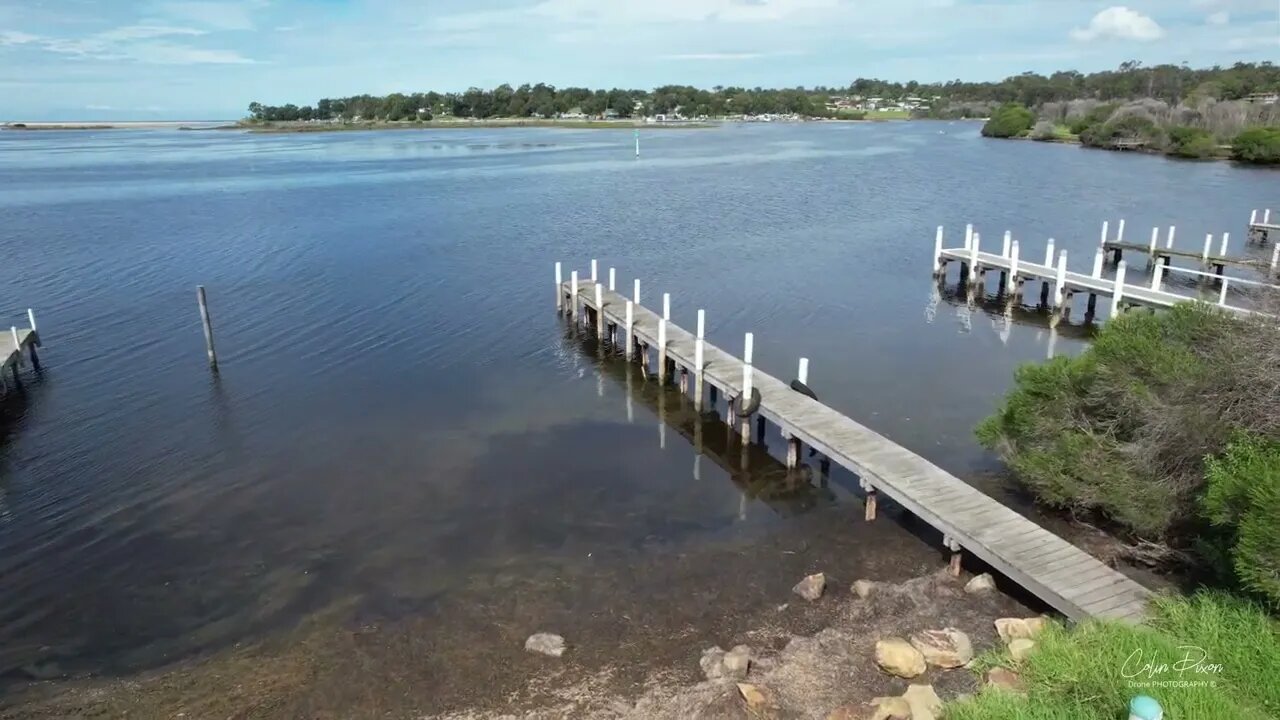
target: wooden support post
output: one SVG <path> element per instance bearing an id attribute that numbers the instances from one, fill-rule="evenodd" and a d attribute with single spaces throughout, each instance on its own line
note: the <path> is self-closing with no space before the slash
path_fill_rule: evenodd
<path id="1" fill-rule="evenodd" d="M 967 251 L 971 247 L 972 243 L 973 235 L 973 224 L 966 224 L 965 238 L 964 247 Z"/>
<path id="2" fill-rule="evenodd" d="M 793 470 L 799 467 L 802 450 L 802 443 L 796 436 L 787 436 L 787 443 L 786 468 Z"/>
<path id="3" fill-rule="evenodd" d="M 1116 239 L 1117 243 L 1123 242 L 1123 238 L 1125 229 L 1125 219 L 1121 218 L 1119 222 Z"/>
<path id="4" fill-rule="evenodd" d="M 1168 231 L 1166 245 L 1166 249 L 1172 249 L 1174 244 L 1175 236 L 1176 226 L 1170 225 Z"/>
<path id="5" fill-rule="evenodd" d="M 555 264 L 556 303 L 557 310 L 561 310 L 563 306 L 563 291 L 562 268 L 562 263 L 558 261 Z"/>
<path id="6" fill-rule="evenodd" d="M 1054 288 L 1053 303 L 1054 308 L 1062 307 L 1063 303 L 1066 285 L 1067 250 L 1063 249 L 1059 254 Z"/>
<path id="7" fill-rule="evenodd" d="M 665 384 L 667 379 L 667 320 L 663 318 L 658 321 L 658 379 L 660 384 Z"/>
<path id="8" fill-rule="evenodd" d="M 969 247 L 969 283 L 971 287 L 977 284 L 979 275 L 978 264 L 978 256 L 980 249 L 980 237 L 978 233 L 973 233 L 971 239 L 971 244 Z"/>
<path id="9" fill-rule="evenodd" d="M 877 492 L 875 488 L 864 480 L 860 481 L 866 495 L 865 502 L 864 521 L 875 521 L 877 512 Z"/>
<path id="10" fill-rule="evenodd" d="M 670 321 L 670 293 L 663 293 L 663 307 L 662 318 L 665 320 Z"/>
<path id="11" fill-rule="evenodd" d="M 704 343 L 705 321 L 705 310 L 699 309 L 697 315 L 697 321 L 695 345 L 694 389 L 695 395 L 695 407 L 698 412 L 703 411 L 704 363 Z M 714 388 L 712 402 L 714 403 Z"/>
<path id="12" fill-rule="evenodd" d="M 1251 212 L 1251 214 L 1249 223 L 1251 227 L 1252 226 L 1257 224 L 1257 218 L 1258 210 L 1254 208 Z"/>
<path id="13" fill-rule="evenodd" d="M 797 379 L 798 379 L 800 383 L 807 385 L 808 384 L 809 364 L 809 358 L 799 358 Z"/>
<path id="14" fill-rule="evenodd" d="M 1088 317 L 1093 317 L 1096 313 L 1097 293 L 1090 293 L 1087 302 L 1086 313 Z"/>
<path id="15" fill-rule="evenodd" d="M 1003 257 L 1008 257 L 1011 251 L 1012 235 L 1011 231 L 1006 230 L 1003 237 L 1002 254 Z"/>
<path id="16" fill-rule="evenodd" d="M 210 366 L 215 372 L 218 368 L 218 366 L 210 314 L 208 308 L 205 287 L 201 285 L 197 287 L 197 298 L 206 344 L 207 354 Z"/>
<path id="17" fill-rule="evenodd" d="M 1018 241 L 1014 240 L 1011 245 L 1010 256 L 1010 282 L 1013 288 L 1019 288 L 1019 264 L 1020 260 L 1019 256 L 1020 250 Z"/>
<path id="18" fill-rule="evenodd" d="M 1050 280 L 1044 280 L 1042 284 L 1040 299 L 1040 303 L 1041 307 L 1049 307 L 1050 284 Z"/>
<path id="19" fill-rule="evenodd" d="M 616 268 L 609 268 L 608 283 L 608 288 L 610 292 L 616 292 Z"/>
<path id="20" fill-rule="evenodd" d="M 1154 263 L 1159 239 L 1159 227 L 1153 227 L 1149 245 L 1149 262 Z"/>
<path id="21" fill-rule="evenodd" d="M 1100 244 L 1104 246 L 1106 245 L 1109 239 L 1109 221 L 1104 221 L 1102 227 Z"/>
<path id="22" fill-rule="evenodd" d="M 755 442 L 762 445 L 764 444 L 765 428 L 766 423 L 763 415 L 756 415 L 756 438 Z"/>
<path id="23" fill-rule="evenodd" d="M 1114 317 L 1118 314 L 1124 295 L 1124 286 L 1126 270 L 1126 264 L 1122 261 L 1117 266 L 1114 280 L 1111 310 L 1111 316 Z"/>
<path id="24" fill-rule="evenodd" d="M 1045 259 L 1043 264 L 1047 267 L 1052 267 L 1054 258 L 1054 244 L 1055 242 L 1053 238 L 1049 238 L 1046 248 Z"/>
<path id="25" fill-rule="evenodd" d="M 1230 232 L 1225 232 L 1223 233 L 1218 256 L 1225 259 L 1227 254 Z"/>
<path id="26" fill-rule="evenodd" d="M 1152 277 L 1151 290 L 1160 291 L 1165 267 L 1162 263 L 1157 263 L 1154 268 Z"/>
<path id="27" fill-rule="evenodd" d="M 961 571 L 962 555 L 962 549 L 958 542 L 948 536 L 944 536 L 944 542 L 945 546 L 951 553 L 949 561 L 949 572 L 954 577 L 959 577 Z"/>
<path id="28" fill-rule="evenodd" d="M 37 330 L 36 320 L 35 319 L 33 310 L 31 308 L 27 308 L 27 313 L 29 321 L 29 325 L 32 332 L 36 332 Z"/>
<path id="29" fill-rule="evenodd" d="M 753 393 L 753 369 L 752 365 L 753 351 L 753 333 L 746 333 L 744 337 L 743 371 L 742 382 L 742 392 L 739 399 L 739 412 L 744 411 L 751 401 Z M 742 419 L 741 435 L 744 443 L 750 442 L 750 418 L 745 416 Z"/>
<path id="30" fill-rule="evenodd" d="M 601 283 L 596 282 L 594 288 L 595 292 L 594 297 L 595 302 L 596 334 L 598 341 L 603 341 L 604 337 L 606 321 L 605 319 L 603 299 L 603 287 Z"/>
<path id="31" fill-rule="evenodd" d="M 942 274 L 944 265 L 943 266 L 942 254 L 944 234 L 944 226 L 938 226 L 936 231 L 934 261 L 933 273 L 935 277 Z"/>
<path id="32" fill-rule="evenodd" d="M 1098 247 L 1096 251 L 1091 275 L 1095 278 L 1100 278 L 1102 274 L 1104 262 L 1104 251 L 1102 247 Z"/>
<path id="33" fill-rule="evenodd" d="M 635 278 L 633 286 L 633 303 L 638 306 L 640 305 L 640 278 Z"/>
<path id="34" fill-rule="evenodd" d="M 1202 252 L 1202 269 L 1207 269 L 1209 254 L 1210 254 L 1213 238 L 1212 234 L 1207 234 L 1205 240 Z"/>
<path id="35" fill-rule="evenodd" d="M 1270 224 L 1271 210 L 1269 208 L 1264 210 L 1263 224 Z"/>
<path id="36" fill-rule="evenodd" d="M 689 375 L 688 368 L 682 365 L 679 369 L 679 388 L 682 394 L 688 395 L 688 379 Z"/>
<path id="37" fill-rule="evenodd" d="M 634 304 L 631 300 L 627 300 L 625 308 L 625 354 L 626 360 L 631 361 L 634 359 L 634 347 L 635 343 L 634 328 Z"/>
<path id="38" fill-rule="evenodd" d="M 578 271 L 575 270 L 571 272 L 570 281 L 571 285 L 570 292 L 570 313 L 576 327 L 578 320 Z"/>
<path id="39" fill-rule="evenodd" d="M 591 274 L 591 282 L 595 284 L 598 280 L 598 264 L 597 260 L 593 258 L 590 262 Z"/>
<path id="40" fill-rule="evenodd" d="M 708 389 L 709 402 L 713 409 L 717 402 L 718 398 L 718 388 L 714 385 L 710 385 Z"/>
<path id="41" fill-rule="evenodd" d="M 22 347 L 16 326 L 11 326 L 11 333 L 13 342 L 15 346 L 14 372 L 16 377 L 17 369 L 22 365 Z"/>

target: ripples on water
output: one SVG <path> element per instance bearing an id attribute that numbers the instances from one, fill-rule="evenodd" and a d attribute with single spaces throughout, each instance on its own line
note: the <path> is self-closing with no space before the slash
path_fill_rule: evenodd
<path id="1" fill-rule="evenodd" d="M 553 312 L 552 263 L 616 265 L 622 285 L 639 273 L 647 301 L 671 291 L 677 323 L 691 324 L 695 308 L 706 307 L 712 341 L 737 349 L 743 331 L 755 331 L 757 364 L 784 377 L 801 353 L 813 359 L 812 384 L 824 400 L 961 475 L 991 466 L 971 438 L 971 426 L 993 407 L 1017 363 L 1045 356 L 1052 334 L 1020 314 L 1012 326 L 929 293 L 933 226 L 946 223 L 955 238 L 971 220 L 992 240 L 1008 227 L 1032 249 L 1051 233 L 1080 263 L 1090 258 L 1101 219 L 1125 217 L 1132 231 L 1176 222 L 1182 238 L 1229 230 L 1241 238 L 1243 219 L 1275 190 L 1275 174 L 1035 144 L 981 141 L 973 124 L 920 124 L 757 127 L 643 134 L 643 158 L 634 160 L 630 133 L 527 129 L 315 135 L 250 135 L 164 131 L 0 133 L 0 240 L 8 273 L 1 313 L 15 323 L 34 306 L 45 338 L 45 374 L 4 405 L 0 467 L 0 675 L 25 677 L 52 663 L 70 672 L 126 671 L 260 635 L 338 601 L 420 612 L 461 582 L 507 568 L 608 549 L 618 557 L 653 540 L 694 545 L 703 537 L 767 532 L 816 505 L 843 502 L 850 480 L 838 473 L 827 486 L 773 498 L 778 467 L 756 457 L 745 475 L 711 448 L 694 480 L 691 419 L 659 407 L 654 389 L 634 390 L 630 424 L 621 365 L 599 362 L 560 326 Z M 204 364 L 193 290 L 208 286 L 223 373 L 211 378 Z M 1079 351 L 1082 332 L 1052 333 L 1055 353 Z M 910 536 L 884 523 L 896 543 Z"/>

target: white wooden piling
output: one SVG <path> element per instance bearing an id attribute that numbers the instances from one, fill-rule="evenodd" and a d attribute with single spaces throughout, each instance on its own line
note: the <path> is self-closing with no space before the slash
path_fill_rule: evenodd
<path id="1" fill-rule="evenodd" d="M 1252 226 L 1257 224 L 1257 218 L 1258 210 L 1254 208 L 1251 213 L 1249 224 Z"/>
<path id="2" fill-rule="evenodd" d="M 1269 208 L 1264 210 L 1264 214 L 1263 221 L 1264 224 L 1270 224 L 1271 210 Z"/>
<path id="3" fill-rule="evenodd" d="M 16 326 L 11 326 L 12 339 L 14 343 L 16 352 L 15 358 L 15 362 L 17 365 L 21 365 L 22 356 L 21 351 L 22 348 Z M 15 375 L 16 377 L 16 370 Z"/>
<path id="4" fill-rule="evenodd" d="M 598 264 L 597 260 L 593 258 L 590 262 L 591 274 L 591 282 L 597 282 L 598 278 L 597 271 L 598 273 Z"/>
<path id="5" fill-rule="evenodd" d="M 625 356 L 627 360 L 632 360 L 634 353 L 634 303 L 628 299 L 625 308 Z"/>
<path id="6" fill-rule="evenodd" d="M 1008 257 L 1011 249 L 1012 235 L 1011 231 L 1006 230 L 1003 237 L 1002 254 L 1003 257 Z"/>
<path id="7" fill-rule="evenodd" d="M 1151 259 L 1151 262 L 1155 262 L 1155 256 L 1159 239 L 1159 226 L 1153 227 L 1149 247 L 1149 255 Z"/>
<path id="8" fill-rule="evenodd" d="M 1104 221 L 1102 227 L 1100 245 L 1105 245 L 1109 238 L 1109 221 Z"/>
<path id="9" fill-rule="evenodd" d="M 1101 278 L 1104 264 L 1104 250 L 1100 245 L 1095 252 L 1095 256 L 1091 274 L 1095 278 Z"/>
<path id="10" fill-rule="evenodd" d="M 663 318 L 658 321 L 658 373 L 659 383 L 665 383 L 667 379 L 667 320 Z"/>
<path id="11" fill-rule="evenodd" d="M 1168 231 L 1166 245 L 1166 249 L 1172 249 L 1174 244 L 1175 236 L 1176 226 L 1170 225 Z"/>
<path id="12" fill-rule="evenodd" d="M 606 324 L 605 315 L 603 307 L 603 287 L 601 283 L 596 282 L 594 288 L 595 292 L 594 296 L 596 311 L 596 331 L 597 339 L 602 341 L 604 337 Z"/>
<path id="13" fill-rule="evenodd" d="M 942 253 L 944 234 L 944 226 L 937 226 L 935 237 L 934 272 L 935 275 L 939 273 L 943 266 Z"/>
<path id="14" fill-rule="evenodd" d="M 608 284 L 608 288 L 610 292 L 616 292 L 616 268 L 609 268 Z"/>
<path id="15" fill-rule="evenodd" d="M 1112 295 L 1111 314 L 1113 318 L 1118 314 L 1123 298 L 1126 269 L 1126 263 L 1122 260 L 1117 264 Z"/>
<path id="16" fill-rule="evenodd" d="M 1163 263 L 1156 263 L 1154 267 L 1151 285 L 1151 289 L 1157 291 L 1161 290 L 1161 285 L 1165 268 Z"/>
<path id="17" fill-rule="evenodd" d="M 1207 234 L 1205 240 L 1202 252 L 1202 264 L 1207 264 L 1213 240 L 1212 234 Z"/>
<path id="18" fill-rule="evenodd" d="M 1125 227 L 1125 219 L 1121 218 L 1119 222 L 1116 239 L 1117 242 L 1123 242 L 1123 239 Z"/>
<path id="19" fill-rule="evenodd" d="M 797 378 L 800 383 L 807 385 L 808 383 L 809 363 L 809 359 L 801 357 L 799 361 Z"/>
<path id="20" fill-rule="evenodd" d="M 1067 260 L 1068 254 L 1066 249 L 1060 251 L 1058 259 L 1057 272 L 1055 280 L 1053 306 L 1057 308 L 1062 306 L 1065 296 L 1066 284 Z"/>
<path id="21" fill-rule="evenodd" d="M 670 319 L 670 293 L 663 293 L 663 311 L 662 315 L 663 319 L 669 321 Z"/>
<path id="22" fill-rule="evenodd" d="M 633 301 L 636 305 L 640 305 L 640 278 L 635 278 L 633 286 Z"/>
<path id="23" fill-rule="evenodd" d="M 34 333 L 37 329 L 36 322 L 32 308 L 28 308 L 27 313 L 29 321 L 30 328 Z"/>
<path id="24" fill-rule="evenodd" d="M 1010 257 L 1010 268 L 1009 283 L 1010 287 L 1016 290 L 1018 281 L 1019 259 L 1019 254 L 1020 250 L 1018 241 L 1014 240 L 1011 244 Z"/>
<path id="25" fill-rule="evenodd" d="M 563 304 L 563 294 L 562 263 L 558 261 L 555 264 L 556 301 L 556 306 L 558 310 L 562 308 Z"/>
<path id="26" fill-rule="evenodd" d="M 705 309 L 699 309 L 697 313 L 697 325 L 696 329 L 694 370 L 695 376 L 695 408 L 701 412 L 703 405 L 704 385 L 704 344 L 705 322 Z"/>
<path id="27" fill-rule="evenodd" d="M 973 233 L 969 247 L 969 275 L 968 282 L 970 286 L 975 285 L 978 281 L 978 256 L 980 249 L 980 237 L 978 233 Z"/>
<path id="28" fill-rule="evenodd" d="M 1047 267 L 1052 267 L 1054 258 L 1054 248 L 1055 242 L 1053 238 L 1049 238 L 1046 248 L 1045 260 L 1043 264 Z"/>
<path id="29" fill-rule="evenodd" d="M 571 272 L 571 304 L 570 311 L 572 317 L 576 324 L 578 317 L 578 271 L 575 270 Z"/>
<path id="30" fill-rule="evenodd" d="M 204 286 L 197 286 L 197 298 L 206 344 L 207 355 L 211 369 L 216 372 L 218 368 L 217 360 L 210 314 L 208 309 L 206 293 Z"/>
<path id="31" fill-rule="evenodd" d="M 1225 258 L 1227 254 L 1228 245 L 1230 233 L 1228 232 L 1223 232 L 1219 253 L 1219 256 Z"/>
<path id="32" fill-rule="evenodd" d="M 973 234 L 973 224 L 966 224 L 965 237 L 964 247 L 966 250 L 970 248 L 972 244 Z"/>
<path id="33" fill-rule="evenodd" d="M 753 378 L 752 364 L 753 348 L 753 333 L 747 332 L 744 337 L 743 374 L 742 384 L 743 388 L 741 404 L 740 410 L 749 404 L 753 388 L 752 384 Z"/>
<path id="34" fill-rule="evenodd" d="M 1222 306 L 1226 305 L 1230 277 L 1223 276 L 1222 279 L 1218 305 Z"/>

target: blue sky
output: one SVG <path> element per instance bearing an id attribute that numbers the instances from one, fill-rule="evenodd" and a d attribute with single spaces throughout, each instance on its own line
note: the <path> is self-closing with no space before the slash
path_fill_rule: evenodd
<path id="1" fill-rule="evenodd" d="M 848 0 L 0 0 L 0 119 L 222 119 L 242 116 L 249 101 L 307 104 L 325 96 L 437 89 L 449 90 L 543 81 L 557 85 L 647 87 L 668 83 L 753 86 L 844 85 L 860 75 L 904 80 L 995 79 L 1028 70 L 1105 69 L 1129 59 L 1202 65 L 1280 59 L 1280 0 Z"/>

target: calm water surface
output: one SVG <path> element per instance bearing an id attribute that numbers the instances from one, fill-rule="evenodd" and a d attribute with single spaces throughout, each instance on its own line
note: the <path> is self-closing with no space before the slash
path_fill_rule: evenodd
<path id="1" fill-rule="evenodd" d="M 262 635 L 346 597 L 371 614 L 425 612 L 463 583 L 562 557 L 603 556 L 620 563 L 656 542 L 691 548 L 716 538 L 762 536 L 818 507 L 851 502 L 852 479 L 837 472 L 828 488 L 774 494 L 775 466 L 729 477 L 736 451 L 702 460 L 697 480 L 687 415 L 667 417 L 679 398 L 627 389 L 626 372 L 567 334 L 553 310 L 552 264 L 617 266 L 622 287 L 639 275 L 647 300 L 670 291 L 675 321 L 691 326 L 696 308 L 707 308 L 710 339 L 731 349 L 753 330 L 757 365 L 788 378 L 801 354 L 812 359 L 811 384 L 823 400 L 963 477 L 996 467 L 972 438 L 972 425 L 993 409 L 1018 363 L 1081 349 L 1086 332 L 1066 328 L 1053 335 L 1033 316 L 1014 323 L 937 298 L 928 279 L 935 225 L 946 225 L 957 245 L 965 222 L 976 222 L 991 246 L 1009 228 L 1033 257 L 1050 235 L 1087 269 L 1102 219 L 1127 218 L 1131 240 L 1144 238 L 1154 224 L 1177 224 L 1184 242 L 1227 229 L 1241 239 L 1248 211 L 1275 197 L 1275 173 L 1030 143 L 983 141 L 972 124 L 916 123 L 889 125 L 753 126 L 644 134 L 644 158 L 634 159 L 630 132 L 543 129 L 268 135 L 160 131 L 0 133 L 0 244 L 6 275 L 0 319 L 14 324 L 33 306 L 44 338 L 44 374 L 4 403 L 0 445 L 0 676 L 21 677 L 32 664 L 53 663 L 71 672 L 124 672 Z M 212 377 L 206 368 L 193 289 L 208 286 L 223 372 Z"/>

